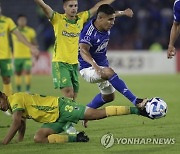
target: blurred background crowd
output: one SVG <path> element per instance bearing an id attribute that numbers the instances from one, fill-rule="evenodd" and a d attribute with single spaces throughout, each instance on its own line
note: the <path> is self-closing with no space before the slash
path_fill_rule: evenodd
<path id="1" fill-rule="evenodd" d="M 123 17 L 117 18 L 115 25 L 111 31 L 111 39 L 109 45 L 109 49 L 114 50 L 135 50 L 139 51 L 144 50 L 155 50 L 159 51 L 166 50 L 168 45 L 169 37 L 170 32 L 173 21 L 173 6 L 174 0 L 117 0 L 112 4 L 116 10 L 123 10 L 127 8 L 131 8 L 134 13 L 134 18 Z M 0 0 L 2 7 L 3 14 L 10 17 L 16 21 L 18 14 L 25 14 L 28 19 L 28 25 L 33 27 L 36 31 L 38 36 L 37 36 L 40 49 L 44 51 L 51 50 L 54 42 L 54 38 L 53 29 L 50 23 L 41 10 L 37 6 L 33 0 Z M 99 0 L 79 0 L 79 11 L 87 10 L 91 8 Z M 63 13 L 62 4 L 62 0 L 44 0 L 48 4 L 56 11 Z M 180 49 L 180 38 L 176 43 L 176 47 Z"/>

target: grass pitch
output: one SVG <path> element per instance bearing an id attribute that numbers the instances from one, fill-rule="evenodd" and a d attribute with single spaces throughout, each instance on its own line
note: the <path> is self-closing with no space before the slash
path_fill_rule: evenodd
<path id="1" fill-rule="evenodd" d="M 89 127 L 86 129 L 82 127 L 80 122 L 75 127 L 80 131 L 84 129 L 90 138 L 90 142 L 86 143 L 77 143 L 55 144 L 35 144 L 33 141 L 34 132 L 42 125 L 31 120 L 27 120 L 27 127 L 24 141 L 20 143 L 16 143 L 16 136 L 9 145 L 4 146 L 0 144 L 0 154 L 18 154 L 23 153 L 44 154 L 48 153 L 57 154 L 73 153 L 82 154 L 86 153 L 91 154 L 109 153 L 114 154 L 118 153 L 127 154 L 131 153 L 136 154 L 167 154 L 179 154 L 180 150 L 180 132 L 179 134 L 180 126 L 180 74 L 178 75 L 147 75 L 139 76 L 135 75 L 131 76 L 122 76 L 122 79 L 126 82 L 128 86 L 137 96 L 150 98 L 153 97 L 158 96 L 164 99 L 168 105 L 168 112 L 166 117 L 158 120 L 152 120 L 142 117 L 134 115 L 115 117 L 110 117 L 110 118 L 97 121 L 93 121 L 89 122 Z M 60 91 L 53 89 L 52 80 L 51 76 L 34 76 L 32 79 L 32 93 L 37 93 L 49 95 L 61 96 Z M 77 101 L 85 105 L 99 92 L 97 86 L 92 84 L 87 83 L 80 78 L 80 90 Z M 127 138 L 139 139 L 138 138 L 147 140 L 148 138 L 155 139 L 175 139 L 175 144 L 168 144 L 164 142 L 159 142 L 159 144 L 155 144 L 151 143 L 145 144 L 124 144 Z M 112 133 L 116 139 L 124 139 L 119 145 L 116 141 L 112 147 L 106 149 L 101 145 L 100 140 L 102 136 L 109 132 Z M 7 132 L 8 128 L 11 122 L 11 118 L 0 112 L 0 140 L 2 140 Z M 116 92 L 116 100 L 108 105 L 128 105 L 132 106 L 132 104 L 120 94 Z M 2 91 L 2 81 L 0 84 L 0 88 Z"/>

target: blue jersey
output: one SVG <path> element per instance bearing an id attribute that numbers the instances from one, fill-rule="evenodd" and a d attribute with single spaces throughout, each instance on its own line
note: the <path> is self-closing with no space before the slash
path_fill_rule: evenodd
<path id="1" fill-rule="evenodd" d="M 174 19 L 176 22 L 180 22 L 180 0 L 176 0 L 174 3 L 174 9 L 173 7 L 174 15 Z"/>
<path id="2" fill-rule="evenodd" d="M 90 47 L 90 48 L 89 52 L 92 57 L 99 66 L 109 66 L 109 65 L 106 54 L 107 50 L 107 47 L 109 40 L 110 31 L 106 31 L 102 32 L 98 31 L 94 25 L 94 19 L 93 19 L 88 23 L 86 24 L 80 34 L 79 43 L 84 43 L 89 45 Z M 91 65 L 85 61 L 84 61 L 79 52 L 78 58 L 80 66 L 80 70 L 84 68 L 92 67 L 91 66 Z"/>

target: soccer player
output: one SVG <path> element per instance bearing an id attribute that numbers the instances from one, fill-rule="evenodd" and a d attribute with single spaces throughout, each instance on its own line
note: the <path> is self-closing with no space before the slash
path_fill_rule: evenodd
<path id="1" fill-rule="evenodd" d="M 174 3 L 174 8 L 173 6 L 174 14 L 174 21 L 171 29 L 169 43 L 168 48 L 167 57 L 171 59 L 174 55 L 175 56 L 176 53 L 174 45 L 177 39 L 180 34 L 180 0 L 176 0 Z"/>
<path id="2" fill-rule="evenodd" d="M 26 92 L 30 92 L 31 74 L 32 61 L 31 59 L 32 57 L 30 49 L 25 45 L 19 41 L 17 37 L 14 34 L 13 36 L 13 43 L 14 51 L 13 49 L 14 55 L 14 59 L 15 75 L 16 73 L 15 79 L 16 87 L 18 92 L 22 91 L 21 90 L 22 78 L 23 73 L 25 76 Z M 34 29 L 28 26 L 27 25 L 27 18 L 25 15 L 21 14 L 20 14 L 17 19 L 18 30 L 25 36 L 28 41 L 37 46 L 36 35 L 36 33 Z"/>
<path id="3" fill-rule="evenodd" d="M 12 75 L 12 64 L 11 59 L 12 59 L 10 47 L 9 42 L 9 34 L 13 34 L 16 35 L 19 40 L 31 49 L 31 52 L 36 55 L 38 54 L 38 51 L 36 47 L 27 41 L 27 39 L 20 33 L 12 19 L 8 17 L 2 15 L 1 4 L 0 5 L 0 70 L 2 78 L 3 84 L 3 91 L 8 95 L 12 94 L 12 90 L 10 78 Z"/>
<path id="4" fill-rule="evenodd" d="M 77 13 L 78 7 L 78 1 L 76 0 L 63 0 L 63 8 L 65 12 L 64 14 L 60 14 L 52 10 L 52 8 L 46 4 L 45 4 L 43 0 L 35 0 L 35 1 L 43 10 L 48 18 L 51 22 L 53 26 L 55 35 L 55 40 L 53 56 L 52 61 L 52 72 L 53 78 L 54 88 L 59 88 L 64 96 L 75 100 L 76 97 L 79 89 L 78 72 L 78 45 L 79 35 L 83 27 L 83 26 L 88 20 L 90 18 L 95 14 L 98 8 L 101 4 L 109 4 L 113 2 L 115 0 L 102 0 L 99 2 L 92 8 L 90 10 Z M 66 130 L 72 132 L 75 130 L 73 129 L 69 130 Z M 69 129 L 69 126 L 66 127 Z"/>
<path id="5" fill-rule="evenodd" d="M 110 34 L 110 30 L 114 24 L 115 18 L 122 15 L 122 13 L 129 14 L 130 17 L 132 17 L 133 13 L 131 9 L 128 9 L 123 12 L 121 11 L 115 11 L 109 4 L 104 4 L 99 7 L 97 11 L 97 15 L 96 19 L 92 19 L 83 29 L 80 35 L 79 44 L 80 50 L 79 54 L 80 72 L 81 76 L 88 82 L 95 83 L 99 86 L 100 92 L 87 106 L 93 108 L 97 108 L 105 104 L 114 100 L 114 93 L 115 89 L 129 99 L 132 103 L 140 108 L 143 108 L 147 101 L 147 99 L 140 99 L 135 96 L 128 88 L 122 79 L 120 79 L 113 69 L 109 66 L 106 54 Z"/>
<path id="6" fill-rule="evenodd" d="M 9 130 L 2 143 L 7 145 L 12 139 L 18 131 L 18 141 L 22 141 L 24 137 L 26 128 L 26 119 L 32 119 L 38 122 L 43 123 L 42 127 L 37 131 L 34 137 L 34 141 L 37 143 L 53 143 L 76 142 L 88 142 L 89 138 L 82 132 L 81 132 L 76 135 L 64 135 L 58 134 L 64 131 L 64 127 L 67 122 L 72 122 L 76 123 L 80 120 L 86 119 L 87 120 L 96 120 L 104 118 L 111 116 L 118 116 L 122 115 L 135 114 L 145 116 L 147 115 L 145 109 L 142 113 L 137 107 L 119 106 L 108 106 L 102 109 L 95 109 L 87 107 L 83 105 L 78 104 L 74 101 L 72 99 L 61 97 L 48 96 L 44 96 L 36 94 L 30 94 L 23 92 L 12 94 L 14 95 L 6 96 L 4 93 L 0 92 L 0 110 L 4 111 L 11 110 L 12 114 L 12 123 Z"/>

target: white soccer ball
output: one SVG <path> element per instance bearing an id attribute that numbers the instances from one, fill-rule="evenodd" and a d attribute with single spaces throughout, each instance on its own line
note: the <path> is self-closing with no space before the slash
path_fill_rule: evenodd
<path id="1" fill-rule="evenodd" d="M 161 98 L 155 97 L 153 98 L 152 98 L 147 102 L 146 107 L 146 112 L 147 112 L 149 117 L 153 119 L 157 119 L 165 116 L 167 112 L 167 105 Z"/>

